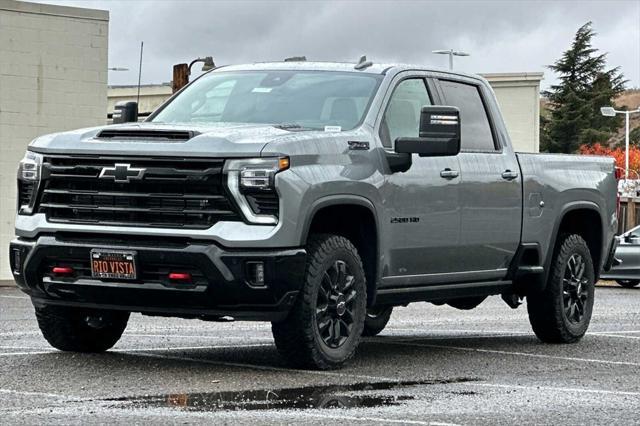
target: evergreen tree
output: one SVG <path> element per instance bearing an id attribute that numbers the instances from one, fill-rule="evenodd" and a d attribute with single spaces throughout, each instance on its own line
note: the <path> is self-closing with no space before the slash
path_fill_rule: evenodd
<path id="1" fill-rule="evenodd" d="M 606 71 L 606 53 L 602 54 L 592 47 L 591 41 L 596 34 L 593 30 L 590 21 L 578 30 L 570 49 L 564 52 L 561 58 L 548 68 L 559 75 L 559 83 L 551 86 L 550 90 L 544 92 L 550 103 L 551 113 L 548 121 L 541 125 L 541 150 L 552 152 L 573 153 L 577 151 L 580 145 L 607 141 L 621 124 L 621 117 L 602 117 L 600 111 L 601 106 L 614 106 L 613 99 L 624 90 L 626 82 L 618 67 Z"/>

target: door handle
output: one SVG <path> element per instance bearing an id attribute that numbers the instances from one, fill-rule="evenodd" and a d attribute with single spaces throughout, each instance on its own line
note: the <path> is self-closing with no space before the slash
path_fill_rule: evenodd
<path id="1" fill-rule="evenodd" d="M 503 179 L 508 180 L 512 180 L 517 178 L 518 177 L 518 173 L 514 171 L 507 169 L 501 175 Z"/>
<path id="2" fill-rule="evenodd" d="M 446 168 L 440 172 L 440 176 L 443 178 L 447 179 L 451 179 L 455 178 L 459 176 L 459 171 L 450 169 L 451 168 Z"/>

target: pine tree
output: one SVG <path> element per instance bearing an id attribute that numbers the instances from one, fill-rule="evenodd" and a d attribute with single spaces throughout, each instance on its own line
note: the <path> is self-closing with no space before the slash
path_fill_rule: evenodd
<path id="1" fill-rule="evenodd" d="M 581 145 L 607 141 L 621 124 L 621 117 L 601 117 L 600 107 L 614 105 L 613 99 L 624 90 L 626 82 L 618 67 L 606 70 L 606 53 L 599 53 L 591 44 L 592 38 L 597 34 L 593 31 L 591 21 L 579 28 L 570 49 L 566 51 L 558 61 L 548 67 L 559 76 L 559 82 L 543 94 L 549 99 L 551 111 L 550 118 L 541 129 L 541 150 L 552 152 L 575 153 Z"/>

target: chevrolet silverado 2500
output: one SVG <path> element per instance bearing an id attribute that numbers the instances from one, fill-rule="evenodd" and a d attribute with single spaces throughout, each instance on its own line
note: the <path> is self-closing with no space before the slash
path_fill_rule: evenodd
<path id="1" fill-rule="evenodd" d="M 576 342 L 586 333 L 592 312 L 595 282 L 612 261 L 617 221 L 616 184 L 612 158 L 514 153 L 491 87 L 478 76 L 399 65 L 283 62 L 220 67 L 191 82 L 141 123 L 133 122 L 41 136 L 32 142 L 19 166 L 16 236 L 10 247 L 11 268 L 18 286 L 31 297 L 41 331 L 51 345 L 65 351 L 95 352 L 110 349 L 122 335 L 131 312 L 215 321 L 225 319 L 270 321 L 277 349 L 292 365 L 321 369 L 337 367 L 352 357 L 363 335 L 375 335 L 385 327 L 394 306 L 423 301 L 471 310 L 490 295 L 500 295 L 513 308 L 525 299 L 533 331 L 544 342 Z"/>

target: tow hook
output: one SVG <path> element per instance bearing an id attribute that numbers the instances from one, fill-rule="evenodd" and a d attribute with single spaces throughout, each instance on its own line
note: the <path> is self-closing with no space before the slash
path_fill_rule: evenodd
<path id="1" fill-rule="evenodd" d="M 501 296 L 505 303 L 513 309 L 515 309 L 519 307 L 523 302 L 523 298 L 520 296 L 514 293 L 502 293 Z"/>

